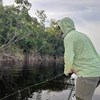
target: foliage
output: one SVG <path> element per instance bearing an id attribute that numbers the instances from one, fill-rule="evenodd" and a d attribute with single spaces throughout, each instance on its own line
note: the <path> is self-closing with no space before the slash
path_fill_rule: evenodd
<path id="1" fill-rule="evenodd" d="M 10 51 L 15 49 L 14 48 L 19 50 L 19 49 L 23 51 L 23 53 L 39 53 L 43 55 L 45 54 L 54 55 L 63 55 L 63 49 L 64 51 L 63 45 L 63 41 L 58 34 L 59 32 L 59 31 L 56 26 L 57 26 L 57 21 L 55 20 L 51 20 L 50 23 L 49 27 L 46 27 L 44 23 L 47 18 L 47 17 L 44 10 L 37 10 L 36 14 L 37 16 L 37 18 L 33 17 L 30 16 L 28 12 L 30 10 L 31 6 L 31 4 L 26 0 L 15 0 L 17 6 L 12 5 L 8 6 L 3 6 L 2 2 L 0 2 L 0 51 L 4 52 L 7 51 L 12 52 Z"/>

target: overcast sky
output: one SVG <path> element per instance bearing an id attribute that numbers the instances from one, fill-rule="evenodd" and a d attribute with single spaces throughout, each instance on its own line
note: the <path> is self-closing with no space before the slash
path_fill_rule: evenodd
<path id="1" fill-rule="evenodd" d="M 77 30 L 82 32 L 86 34 L 90 37 L 93 42 L 94 45 L 99 53 L 100 53 L 100 1 L 98 0 L 28 0 L 32 5 L 32 6 L 29 12 L 31 16 L 34 16 L 35 12 L 37 11 L 35 10 L 45 10 L 45 12 L 47 16 L 48 19 L 55 19 L 57 20 L 62 19 L 62 18 L 67 16 L 68 17 L 72 18 L 75 23 L 76 27 Z M 8 5 L 13 4 L 14 4 L 14 0 L 3 0 L 4 4 Z"/>

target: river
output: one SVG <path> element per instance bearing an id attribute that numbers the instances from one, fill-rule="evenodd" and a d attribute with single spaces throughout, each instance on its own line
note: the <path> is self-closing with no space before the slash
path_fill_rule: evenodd
<path id="1" fill-rule="evenodd" d="M 50 93 L 63 91 L 65 88 L 64 83 L 64 79 L 63 75 L 61 75 L 63 72 L 63 64 L 57 64 L 56 62 L 50 63 L 51 62 L 47 63 L 40 62 L 39 64 L 31 65 L 23 64 L 23 66 L 18 65 L 14 66 L 15 65 L 11 66 L 4 65 L 1 67 L 0 74 L 0 98 L 4 98 L 4 100 L 27 100 L 31 97 L 32 99 L 32 97 L 37 95 L 37 98 L 40 98 L 40 95 L 44 96 L 45 95 L 41 93 L 44 93 L 48 91 L 50 92 Z M 34 97 L 35 99 L 33 100 L 40 100 L 42 99 L 37 99 Z"/>
<path id="2" fill-rule="evenodd" d="M 67 77 L 64 75 L 63 74 L 63 64 L 58 63 L 54 62 L 50 63 L 40 62 L 39 64 L 31 65 L 24 64 L 20 66 L 19 64 L 11 66 L 3 65 L 0 70 L 0 100 L 67 100 L 70 92 L 70 90 L 72 87 L 72 85 L 65 83 L 65 80 L 69 81 Z M 95 100 L 100 100 L 100 98 L 96 96 L 98 99 Z"/>

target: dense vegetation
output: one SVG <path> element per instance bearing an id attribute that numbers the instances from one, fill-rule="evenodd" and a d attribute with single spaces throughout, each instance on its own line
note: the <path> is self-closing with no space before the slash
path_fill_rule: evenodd
<path id="1" fill-rule="evenodd" d="M 56 56 L 54 55 L 62 56 L 63 54 L 63 49 L 64 51 L 63 45 L 63 41 L 59 35 L 59 31 L 57 28 L 57 21 L 51 19 L 51 20 L 48 27 L 45 25 L 45 21 L 47 20 L 47 17 L 44 10 L 37 10 L 35 14 L 38 17 L 30 16 L 28 12 L 30 10 L 31 6 L 31 4 L 26 0 L 15 0 L 16 5 L 4 6 L 2 0 L 0 0 L 0 52 L 2 52 L 2 54 L 9 53 L 11 53 L 16 54 L 17 52 L 25 54 L 23 53 L 27 53 L 38 54 L 44 55 L 46 54 Z"/>

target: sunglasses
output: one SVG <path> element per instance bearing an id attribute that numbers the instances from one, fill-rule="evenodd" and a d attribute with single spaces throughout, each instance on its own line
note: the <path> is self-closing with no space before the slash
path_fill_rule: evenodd
<path id="1" fill-rule="evenodd" d="M 57 26 L 57 29 L 60 30 L 61 29 L 60 26 Z"/>

